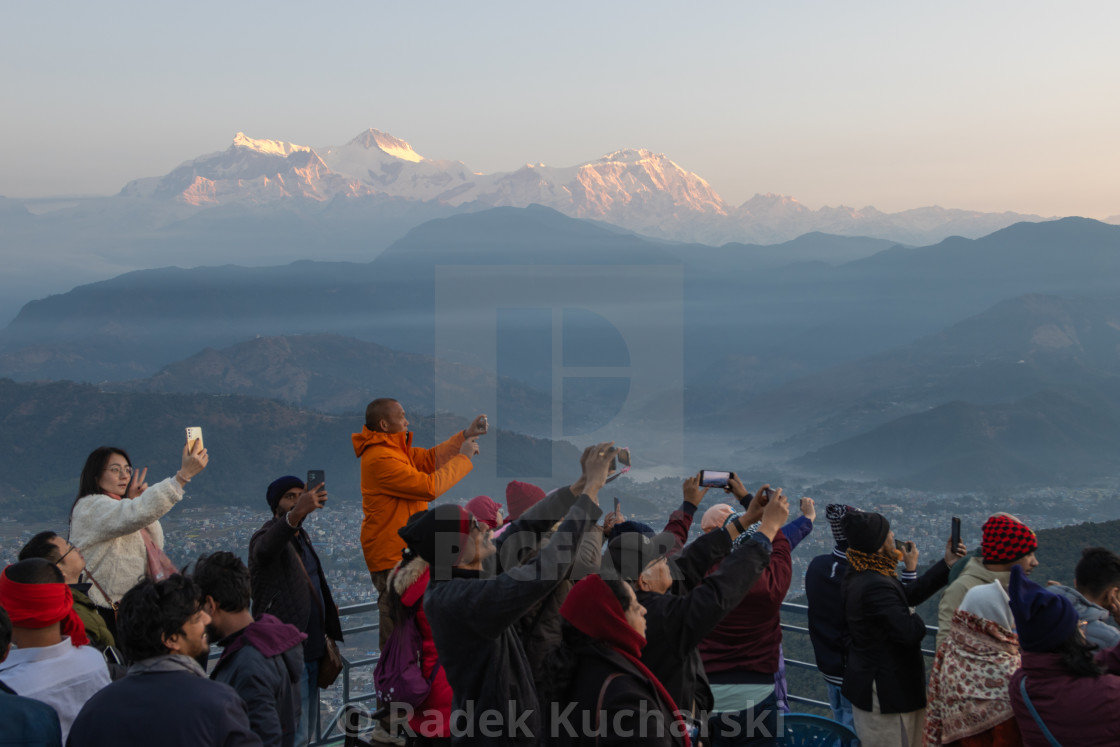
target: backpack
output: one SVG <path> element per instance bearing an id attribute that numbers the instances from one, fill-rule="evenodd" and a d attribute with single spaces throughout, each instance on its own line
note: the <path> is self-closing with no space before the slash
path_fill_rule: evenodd
<path id="1" fill-rule="evenodd" d="M 373 684 L 377 699 L 383 703 L 404 703 L 418 709 L 431 691 L 432 683 L 440 668 L 438 660 L 430 678 L 424 677 L 421 664 L 423 639 L 417 620 L 416 607 L 410 608 L 404 620 L 396 624 L 384 646 L 373 674 Z"/>

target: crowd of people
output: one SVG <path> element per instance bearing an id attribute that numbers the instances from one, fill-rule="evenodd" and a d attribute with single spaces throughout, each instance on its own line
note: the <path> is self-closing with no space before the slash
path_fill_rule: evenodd
<path id="1" fill-rule="evenodd" d="M 792 552 L 815 527 L 816 504 L 804 497 L 792 521 L 788 496 L 766 485 L 750 493 L 734 473 L 714 488 L 691 476 L 682 486 L 682 501 L 660 530 L 600 506 L 600 493 L 616 467 L 619 449 L 605 442 L 583 450 L 577 481 L 550 491 L 514 480 L 503 504 L 489 496 L 429 506 L 468 475 L 489 423 L 481 414 L 467 428 L 430 450 L 413 446 L 405 410 L 395 399 L 373 400 L 352 446 L 361 464 L 362 548 L 378 602 L 380 656 L 374 675 L 377 703 L 363 739 L 395 745 L 773 745 L 783 743 L 783 714 L 789 712 L 779 612 L 792 580 Z M 247 547 L 247 565 L 232 551 L 213 552 L 178 570 L 166 555 L 160 521 L 209 462 L 207 450 L 197 440 L 184 446 L 178 472 L 151 486 L 122 449 L 103 447 L 88 455 L 66 535 L 48 530 L 35 535 L 0 575 L 0 743 L 7 745 L 305 745 L 314 740 L 321 688 L 332 685 L 341 670 L 339 611 L 305 524 L 329 500 L 326 486 L 283 475 L 264 488 L 267 516 Z M 1015 516 L 997 512 L 984 523 L 978 553 L 949 539 L 943 556 L 920 573 L 917 547 L 896 540 L 884 515 L 833 503 L 824 509 L 835 547 L 810 562 L 805 578 L 809 634 L 836 726 L 869 747 L 1120 744 L 1120 628 L 1120 556 L 1104 548 L 1086 548 L 1071 587 L 1033 583 L 1036 534 Z M 936 654 L 928 674 L 922 648 L 928 629 L 915 607 L 940 592 Z M 713 488 L 722 500 L 699 509 Z"/>

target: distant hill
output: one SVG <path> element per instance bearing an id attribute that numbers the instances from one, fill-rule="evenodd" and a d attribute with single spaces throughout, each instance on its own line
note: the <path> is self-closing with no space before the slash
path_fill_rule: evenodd
<path id="1" fill-rule="evenodd" d="M 929 490 L 975 489 L 989 490 L 1029 484 L 1077 484 L 1116 472 L 1115 458 L 1120 448 L 1120 389 L 1086 402 L 1046 391 L 1009 404 L 980 406 L 955 401 L 923 413 L 905 416 L 871 431 L 812 452 L 794 462 L 797 467 L 822 475 L 883 479 Z"/>
<path id="2" fill-rule="evenodd" d="M 772 422 L 776 438 L 789 437 L 777 451 L 788 453 L 815 449 L 861 433 L 904 415 L 918 413 L 957 400 L 980 404 L 1006 404 L 1046 389 L 1075 396 L 1116 385 L 1120 376 L 1120 295 L 1065 298 L 1032 294 L 1004 301 L 981 313 L 906 346 L 806 376 L 768 391 L 740 406 L 727 407 L 721 415 L 727 420 Z M 775 362 L 760 357 L 758 368 L 773 367 Z"/>
<path id="3" fill-rule="evenodd" d="M 678 266 L 683 272 L 686 375 L 701 372 L 730 354 L 791 360 L 790 372 L 810 372 L 902 345 L 979 312 L 1004 299 L 1028 293 L 1120 292 L 1120 228 L 1078 218 L 1016 226 L 978 240 L 955 239 L 919 249 L 894 248 L 838 267 L 813 261 L 768 268 L 755 266 L 749 252 L 665 244 L 566 217 L 538 206 L 523 209 L 501 208 L 428 222 L 414 229 L 369 263 L 299 262 L 284 266 L 252 268 L 231 266 L 139 271 L 29 303 L 0 335 L 0 374 L 20 379 L 63 378 L 91 381 L 142 377 L 207 347 L 222 347 L 260 335 L 330 333 L 356 337 L 402 351 L 431 354 L 434 348 L 435 278 L 440 269 L 461 265 L 502 268 L 541 267 L 539 278 L 562 295 L 565 280 L 550 267 L 663 268 L 667 279 Z M 499 301 L 491 288 L 479 299 L 478 312 Z M 640 297 L 618 299 L 623 308 L 658 299 Z"/>
<path id="4" fill-rule="evenodd" d="M 1036 555 L 1040 564 L 1032 574 L 1032 579 L 1041 584 L 1045 584 L 1047 580 L 1056 580 L 1070 586 L 1074 586 L 1074 571 L 1081 558 L 1082 550 L 1089 547 L 1104 547 L 1120 554 L 1120 520 L 1103 522 L 1089 522 L 1072 526 L 1037 531 L 1039 549 Z"/>
<path id="5" fill-rule="evenodd" d="M 0 378 L 0 467 L 8 476 L 0 486 L 0 505 L 8 513 L 64 522 L 77 489 L 77 480 L 87 454 L 99 445 L 117 445 L 129 451 L 135 466 L 149 466 L 150 483 L 168 476 L 178 468 L 185 426 L 202 426 L 211 461 L 206 471 L 191 483 L 190 498 L 201 503 L 227 505 L 257 505 L 271 479 L 284 474 L 303 475 L 309 467 L 327 470 L 329 492 L 338 503 L 359 501 L 359 474 L 350 436 L 362 426 L 363 412 L 335 417 L 269 400 L 248 397 L 192 394 L 105 393 L 92 386 L 69 383 L 24 384 Z M 452 498 L 470 498 L 477 494 L 504 494 L 504 486 L 513 476 L 543 474 L 552 470 L 552 444 L 517 434 L 500 432 L 485 438 L 481 446 L 497 457 L 497 477 L 477 468 L 454 489 Z M 578 454 L 574 446 L 557 444 L 556 483 L 578 476 Z M 415 414 L 410 419 L 417 447 L 433 445 L 436 420 Z M 447 431 L 468 424 L 461 417 L 446 420 Z"/>
<path id="6" fill-rule="evenodd" d="M 219 350 L 209 349 L 163 368 L 150 378 L 103 385 L 103 390 L 161 393 L 237 394 L 272 399 L 326 413 L 363 413 L 367 403 L 377 397 L 391 396 L 401 401 L 409 412 L 431 412 L 435 410 L 436 362 L 431 356 L 401 352 L 352 338 L 325 334 L 269 337 L 260 337 Z M 499 377 L 481 369 L 460 364 L 448 363 L 440 365 L 441 389 L 468 392 L 488 389 L 496 392 L 503 409 L 500 427 L 507 431 L 551 437 L 552 433 L 552 393 L 535 390 L 515 380 Z M 596 402 L 569 398 L 565 403 L 568 416 L 565 421 L 576 428 L 594 413 Z"/>

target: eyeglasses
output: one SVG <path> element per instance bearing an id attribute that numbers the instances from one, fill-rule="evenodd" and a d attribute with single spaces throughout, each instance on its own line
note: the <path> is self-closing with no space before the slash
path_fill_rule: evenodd
<path id="1" fill-rule="evenodd" d="M 107 467 L 105 471 L 111 473 L 115 476 L 119 477 L 121 476 L 130 477 L 134 470 L 129 466 L 112 465 Z"/>
<path id="2" fill-rule="evenodd" d="M 60 556 L 53 564 L 57 566 L 60 565 L 67 556 L 77 548 L 74 545 L 68 542 L 67 543 L 68 547 L 67 551 Z"/>
<path id="3" fill-rule="evenodd" d="M 472 517 L 470 521 L 470 532 L 480 531 L 479 532 L 483 531 L 483 527 L 476 518 Z"/>

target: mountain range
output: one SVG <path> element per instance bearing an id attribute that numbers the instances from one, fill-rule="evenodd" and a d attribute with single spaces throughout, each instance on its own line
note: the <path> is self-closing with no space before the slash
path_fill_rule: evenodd
<path id="1" fill-rule="evenodd" d="M 421 157 L 408 142 L 372 128 L 340 146 L 315 147 L 237 134 L 228 149 L 189 160 L 166 175 L 135 180 L 124 187 L 120 196 L 171 200 L 198 207 L 264 204 L 288 198 L 317 201 L 380 195 L 473 209 L 500 206 L 545 205 L 573 217 L 604 221 L 648 236 L 712 244 L 740 241 L 775 243 L 814 231 L 845 235 L 864 235 L 911 243 L 929 242 L 953 234 L 976 237 L 1018 221 L 1041 218 L 1013 213 L 994 214 L 929 207 L 888 214 L 872 208 L 825 207 L 814 211 L 786 195 L 758 194 L 738 206 L 727 204 L 703 178 L 681 167 L 666 155 L 639 148 L 622 149 L 583 163 L 562 168 L 530 163 L 513 172 L 482 174 L 459 162 Z"/>
<path id="2" fill-rule="evenodd" d="M 732 454 L 749 465 L 790 463 L 801 472 L 936 485 L 947 475 L 979 485 L 1108 476 L 1111 450 L 1120 440 L 1120 228 L 1084 219 L 1017 224 L 979 239 L 952 238 L 929 246 L 907 247 L 872 239 L 808 235 L 779 248 L 732 244 L 719 248 L 659 241 L 536 206 L 495 208 L 428 221 L 366 263 L 306 261 L 271 267 L 222 266 L 138 271 L 29 303 L 0 335 L 0 375 L 24 381 L 67 378 L 95 383 L 102 398 L 233 397 L 322 415 L 357 413 L 368 399 L 390 391 L 416 412 L 469 416 L 471 407 L 441 405 L 435 382 L 456 384 L 450 400 L 471 403 L 478 391 L 496 392 L 495 428 L 520 437 L 552 438 L 557 392 L 564 389 L 564 424 L 617 411 L 620 396 L 633 406 L 611 426 L 642 450 L 664 435 L 684 435 L 686 456 Z M 507 353 L 489 363 L 468 337 L 437 337 L 449 318 L 464 320 L 463 330 L 490 324 Z M 611 387 L 620 380 L 630 384 L 652 366 L 635 362 L 650 343 L 668 388 L 636 397 Z M 611 323 L 584 308 L 572 289 L 598 283 Z M 503 297 L 509 285 L 530 282 L 539 296 Z M 681 418 L 673 422 L 673 387 L 684 391 Z M 582 389 L 553 377 L 571 366 Z M 625 281 L 646 276 L 661 279 L 657 290 Z M 594 377 L 595 366 L 614 367 L 610 377 Z M 677 311 L 661 292 L 676 287 Z"/>
<path id="3" fill-rule="evenodd" d="M 728 203 L 702 178 L 662 154 L 639 148 L 622 149 L 570 167 L 528 164 L 514 172 L 483 174 L 458 161 L 427 159 L 401 139 L 371 128 L 339 146 L 310 146 L 237 134 L 227 149 L 188 160 L 166 174 L 135 179 L 108 197 L 24 200 L 0 197 L 0 254 L 7 266 L 0 278 L 0 320 L 11 318 L 26 301 L 132 271 L 167 266 L 190 267 L 231 262 L 247 266 L 267 266 L 305 259 L 366 262 L 424 222 L 504 206 L 545 205 L 567 215 L 665 242 L 692 246 L 775 245 L 812 233 L 871 238 L 907 245 L 929 244 L 953 235 L 976 238 L 1019 221 L 1042 221 L 1039 216 L 926 207 L 891 214 L 873 208 L 825 207 L 814 210 L 785 195 L 761 193 L 738 205 Z M 838 257 L 825 253 L 820 259 L 834 263 Z"/>

